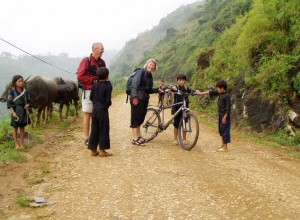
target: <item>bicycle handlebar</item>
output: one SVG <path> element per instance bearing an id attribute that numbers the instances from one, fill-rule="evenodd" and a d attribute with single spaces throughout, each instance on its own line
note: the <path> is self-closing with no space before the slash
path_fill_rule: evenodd
<path id="1" fill-rule="evenodd" d="M 191 91 L 193 92 L 185 92 L 178 90 L 177 92 L 173 92 L 179 95 L 189 96 L 190 95 L 195 96 L 196 94 L 196 92 Z M 157 94 L 166 94 L 172 92 L 169 90 L 168 92 L 162 91 L 164 92 L 160 92 Z"/>
<path id="2" fill-rule="evenodd" d="M 193 91 L 191 92 L 185 92 L 178 90 L 176 93 L 176 94 L 181 95 L 189 96 L 190 95 L 195 96 L 196 94 L 197 93 Z"/>

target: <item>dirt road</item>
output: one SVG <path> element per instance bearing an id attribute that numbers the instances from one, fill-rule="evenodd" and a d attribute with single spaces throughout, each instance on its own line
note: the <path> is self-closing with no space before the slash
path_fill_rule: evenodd
<path id="1" fill-rule="evenodd" d="M 33 148 L 28 154 L 29 162 L 25 164 L 10 164 L 2 165 L 1 180 L 2 185 L 0 215 L 4 219 L 156 219 L 300 219 L 300 161 L 290 158 L 279 151 L 232 136 L 232 142 L 229 146 L 229 153 L 215 152 L 220 143 L 220 139 L 215 129 L 206 126 L 201 123 L 199 140 L 195 148 L 191 151 L 185 151 L 178 146 L 172 144 L 172 126 L 145 147 L 131 146 L 131 131 L 129 127 L 130 105 L 125 103 L 125 96 L 119 96 L 113 99 L 113 104 L 110 110 L 112 152 L 115 156 L 104 158 L 92 157 L 83 144 L 81 125 L 81 119 L 65 131 L 61 132 L 54 130 L 47 132 L 47 138 L 46 142 Z M 24 191 L 31 196 L 42 195 L 45 199 L 56 202 L 55 204 L 37 208 L 26 208 L 15 205 L 17 192 Z M 50 172 L 42 175 L 40 171 L 41 166 L 48 167 Z"/>

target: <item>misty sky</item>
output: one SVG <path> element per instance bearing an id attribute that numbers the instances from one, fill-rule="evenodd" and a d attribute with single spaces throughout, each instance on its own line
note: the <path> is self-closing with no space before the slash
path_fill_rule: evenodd
<path id="1" fill-rule="evenodd" d="M 161 19 L 179 7 L 179 6 L 198 1 L 196 0 L 115 0 L 97 1 L 93 0 L 77 1 L 51 0 L 52 1 L 36 0 L 9 0 L 1 2 L 0 13 L 0 37 L 9 42 L 32 54 L 47 54 L 48 52 L 55 55 L 64 52 L 68 53 L 70 57 L 80 57 L 84 56 L 91 51 L 91 46 L 93 42 L 99 41 L 103 43 L 106 50 L 115 49 L 119 50 L 124 46 L 126 41 L 135 38 L 138 34 L 150 29 L 158 24 Z M 23 53 L 4 42 L 0 39 L 0 52 L 5 51 L 18 55 Z"/>

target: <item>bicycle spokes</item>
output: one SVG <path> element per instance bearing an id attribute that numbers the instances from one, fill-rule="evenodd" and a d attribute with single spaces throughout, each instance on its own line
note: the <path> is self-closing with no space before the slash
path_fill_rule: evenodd
<path id="1" fill-rule="evenodd" d="M 180 144 L 183 149 L 188 150 L 192 149 L 196 144 L 198 139 L 199 133 L 199 124 L 196 116 L 190 112 L 188 112 L 186 117 L 183 117 L 181 121 L 180 122 L 178 132 L 178 136 Z"/>
<path id="2" fill-rule="evenodd" d="M 156 110 L 152 108 L 148 108 L 147 113 L 145 117 L 145 120 L 142 126 L 141 131 L 141 137 L 146 140 L 148 141 L 151 140 L 157 136 L 159 128 L 161 121 L 159 114 Z"/>

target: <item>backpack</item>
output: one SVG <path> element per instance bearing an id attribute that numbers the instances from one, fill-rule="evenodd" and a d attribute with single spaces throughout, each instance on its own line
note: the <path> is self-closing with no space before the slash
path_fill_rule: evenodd
<path id="1" fill-rule="evenodd" d="M 137 71 L 143 69 L 141 68 L 136 68 L 134 71 L 129 77 L 126 84 L 126 92 L 127 96 L 126 101 L 127 104 L 130 94 L 131 96 L 132 82 L 133 78 L 135 75 L 135 74 Z"/>
<path id="2" fill-rule="evenodd" d="M 85 89 L 84 86 L 83 82 L 79 80 L 78 79 L 77 84 L 78 89 L 80 89 L 84 90 Z M 88 60 L 88 69 L 90 69 L 90 66 L 91 62 L 90 57 L 86 57 Z M 76 72 L 76 76 L 78 73 L 79 72 Z"/>

